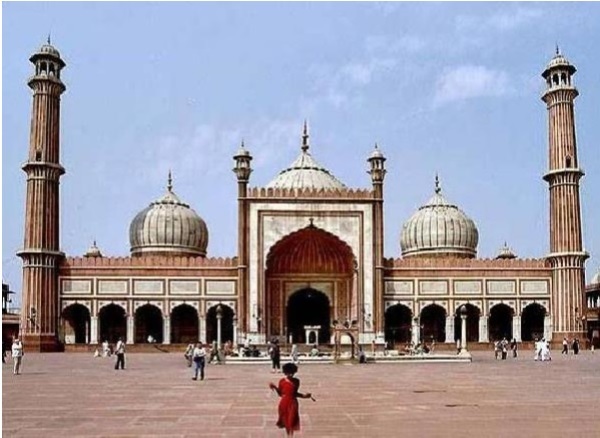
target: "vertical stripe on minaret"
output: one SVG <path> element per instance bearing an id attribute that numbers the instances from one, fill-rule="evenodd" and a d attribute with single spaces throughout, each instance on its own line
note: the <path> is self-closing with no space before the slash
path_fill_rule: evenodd
<path id="1" fill-rule="evenodd" d="M 60 78 L 61 72 L 65 65 L 58 51 L 48 42 L 29 58 L 36 68 L 33 75 L 27 83 L 33 91 L 33 99 L 29 149 L 27 162 L 22 167 L 27 176 L 24 239 L 24 248 L 17 253 L 23 261 L 22 306 L 20 326 L 21 336 L 28 351 L 53 351 L 59 348 L 58 330 L 59 310 L 58 287 L 58 266 L 63 255 L 60 251 L 59 224 L 60 217 L 59 206 L 59 178 L 65 172 L 59 161 L 60 151 L 59 135 L 60 127 L 60 96 L 66 89 Z"/>
<path id="2" fill-rule="evenodd" d="M 548 259 L 553 269 L 551 307 L 554 339 L 559 341 L 563 337 L 584 337 L 584 296 L 585 287 L 585 261 L 589 256 L 583 249 L 579 181 L 584 174 L 579 166 L 576 143 L 574 109 L 574 100 L 579 94 L 572 82 L 572 77 L 576 70 L 557 49 L 556 56 L 552 59 L 542 75 L 546 82 L 546 90 L 541 99 L 547 104 L 549 120 L 549 172 L 543 177 L 549 184 L 550 253 Z"/>

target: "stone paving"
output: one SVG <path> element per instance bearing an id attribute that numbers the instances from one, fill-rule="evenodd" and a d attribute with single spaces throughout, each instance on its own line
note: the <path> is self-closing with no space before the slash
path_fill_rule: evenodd
<path id="1" fill-rule="evenodd" d="M 357 365 L 312 364 L 300 366 L 301 390 L 312 392 L 318 401 L 300 400 L 302 431 L 297 436 L 310 437 L 565 437 L 600 436 L 600 352 L 586 352 L 578 357 L 555 355 L 552 362 L 533 362 L 531 352 L 523 352 L 519 358 L 495 361 L 491 352 L 475 352 L 473 363 L 392 363 Z M 191 368 L 185 366 L 182 354 L 146 353 L 128 354 L 126 371 L 115 371 L 113 359 L 94 358 L 83 353 L 29 354 L 24 357 L 23 375 L 13 376 L 11 363 L 2 366 L 3 437 L 280 437 L 285 435 L 275 427 L 278 398 L 267 389 L 268 382 L 278 380 L 282 375 L 272 375 L 266 365 L 209 365 L 205 381 L 191 381 Z"/>

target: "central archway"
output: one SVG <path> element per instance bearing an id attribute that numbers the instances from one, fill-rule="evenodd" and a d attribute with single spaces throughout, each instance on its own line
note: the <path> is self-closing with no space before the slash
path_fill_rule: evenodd
<path id="1" fill-rule="evenodd" d="M 479 330 L 480 310 L 475 306 L 469 303 L 465 304 L 467 312 L 466 325 L 467 323 L 466 332 L 467 338 L 467 342 L 479 342 Z M 462 319 L 460 315 L 460 306 L 456 311 L 455 322 L 455 326 L 454 339 L 456 340 L 461 339 L 462 327 Z"/>
<path id="2" fill-rule="evenodd" d="M 422 309 L 420 321 L 422 330 L 421 333 L 421 340 L 428 341 L 434 340 L 437 342 L 445 342 L 446 335 L 445 330 L 446 312 L 444 308 L 436 304 L 430 304 Z"/>
<path id="3" fill-rule="evenodd" d="M 294 342 L 305 342 L 304 325 L 320 325 L 319 343 L 330 343 L 330 327 L 333 320 L 354 324 L 358 324 L 362 315 L 358 310 L 358 287 L 356 263 L 352 249 L 335 235 L 313 225 L 311 220 L 311 224 L 286 236 L 272 246 L 266 259 L 265 314 L 259 329 L 264 331 L 268 338 L 277 337 Z M 318 307 L 313 309 L 311 303 Z"/>
<path id="4" fill-rule="evenodd" d="M 306 288 L 293 293 L 290 297 L 287 304 L 287 311 L 288 331 L 292 338 L 292 341 L 298 343 L 305 343 L 312 340 L 306 340 L 305 330 L 304 326 L 320 326 L 318 337 L 318 344 L 330 343 L 330 306 L 328 297 L 323 293 L 311 288 Z"/>
<path id="5" fill-rule="evenodd" d="M 385 341 L 394 346 L 397 344 L 410 343 L 411 339 L 411 332 L 412 312 L 407 306 L 400 304 L 389 306 L 385 313 Z"/>

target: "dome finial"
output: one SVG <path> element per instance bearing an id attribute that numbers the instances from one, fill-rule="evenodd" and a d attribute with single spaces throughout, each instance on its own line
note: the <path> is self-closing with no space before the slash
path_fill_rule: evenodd
<path id="1" fill-rule="evenodd" d="M 556 48 L 555 52 L 557 56 L 560 55 L 560 49 L 558 43 L 556 43 Z"/>
<path id="2" fill-rule="evenodd" d="M 49 32 L 48 35 L 47 40 L 47 42 L 50 46 L 51 42 L 51 32 Z"/>
<path id="3" fill-rule="evenodd" d="M 310 146 L 309 145 L 309 139 L 308 124 L 306 119 L 305 119 L 303 127 L 302 144 L 301 148 L 303 152 L 307 152 Z"/>
<path id="4" fill-rule="evenodd" d="M 436 194 L 440 194 L 441 193 L 441 189 L 439 179 L 438 173 L 436 171 L 435 180 L 435 192 Z"/>
<path id="5" fill-rule="evenodd" d="M 171 169 L 169 169 L 168 174 L 168 179 L 167 188 L 168 192 L 172 192 L 172 187 L 173 189 L 172 182 L 172 174 Z"/>

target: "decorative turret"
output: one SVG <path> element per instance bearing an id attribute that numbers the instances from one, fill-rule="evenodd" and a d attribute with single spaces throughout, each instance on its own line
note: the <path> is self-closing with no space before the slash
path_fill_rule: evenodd
<path id="1" fill-rule="evenodd" d="M 387 172 L 385 168 L 385 164 L 386 158 L 380 150 L 377 143 L 376 143 L 373 151 L 367 161 L 368 161 L 370 165 L 370 169 L 368 172 L 371 176 L 372 181 L 374 185 L 379 185 L 383 184 L 384 179 Z"/>
<path id="2" fill-rule="evenodd" d="M 499 251 L 496 257 L 494 258 L 499 259 L 514 259 L 517 257 L 516 256 L 506 242 L 505 242 L 503 246 Z"/>
<path id="3" fill-rule="evenodd" d="M 84 255 L 84 257 L 89 258 L 99 258 L 103 257 L 103 256 L 99 248 L 97 247 L 96 240 L 94 240 L 92 244 L 89 249 L 88 249 Z"/>
<path id="4" fill-rule="evenodd" d="M 252 173 L 251 162 L 253 158 L 248 150 L 246 150 L 244 145 L 244 141 L 242 140 L 240 148 L 234 156 L 235 164 L 233 171 L 236 175 L 239 182 L 244 183 L 248 183 L 251 173 Z"/>

